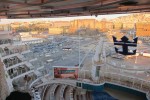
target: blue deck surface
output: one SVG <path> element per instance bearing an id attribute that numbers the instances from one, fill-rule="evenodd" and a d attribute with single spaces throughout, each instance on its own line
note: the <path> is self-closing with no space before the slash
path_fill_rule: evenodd
<path id="1" fill-rule="evenodd" d="M 93 91 L 92 94 L 93 100 L 119 100 L 117 99 L 116 99 L 107 93 L 105 92 L 99 92 Z"/>

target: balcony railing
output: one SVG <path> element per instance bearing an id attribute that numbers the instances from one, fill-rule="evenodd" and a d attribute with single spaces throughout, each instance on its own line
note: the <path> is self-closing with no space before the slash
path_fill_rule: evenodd
<path id="1" fill-rule="evenodd" d="M 98 82 L 98 83 L 109 82 L 115 83 L 121 85 L 129 87 L 135 89 L 142 91 L 148 94 L 147 95 L 148 97 L 150 96 L 149 92 L 150 94 L 150 80 L 145 80 L 141 78 L 132 76 L 128 75 L 130 76 L 122 74 L 108 71 L 100 71 L 100 76 Z"/>
<path id="2" fill-rule="evenodd" d="M 13 72 L 10 71 L 12 70 L 11 68 L 8 72 L 10 76 L 11 79 L 24 73 L 30 70 L 29 68 L 28 68 L 24 65 L 20 67 L 21 66 L 19 66 L 13 70 Z"/>
<path id="3" fill-rule="evenodd" d="M 23 53 L 21 52 L 29 50 L 29 48 L 25 46 L 23 47 L 14 47 L 13 49 L 1 50 L 1 56 L 4 57 L 12 54 L 19 53 Z"/>
<path id="4" fill-rule="evenodd" d="M 12 43 L 14 42 L 10 39 L 3 39 L 5 40 L 0 40 L 0 45 Z"/>
<path id="5" fill-rule="evenodd" d="M 11 59 L 11 58 L 7 59 L 6 59 L 3 61 L 6 67 L 7 68 L 14 65 L 22 62 L 20 59 L 16 58 L 12 59 L 14 58 Z"/>

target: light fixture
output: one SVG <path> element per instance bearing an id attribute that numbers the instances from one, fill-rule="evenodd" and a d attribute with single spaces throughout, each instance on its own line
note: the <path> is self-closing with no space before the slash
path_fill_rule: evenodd
<path id="1" fill-rule="evenodd" d="M 99 15 L 95 14 L 95 18 L 96 17 Z"/>
<path id="2" fill-rule="evenodd" d="M 137 7 L 138 2 L 133 0 L 127 0 L 125 1 L 119 4 L 121 5 L 117 8 L 120 8 L 122 10 L 127 10 L 129 8 L 133 8 Z"/>
<path id="3" fill-rule="evenodd" d="M 137 4 L 138 4 L 138 2 L 134 0 L 125 0 L 124 2 L 120 3 L 120 5 L 125 6 L 133 6 Z"/>

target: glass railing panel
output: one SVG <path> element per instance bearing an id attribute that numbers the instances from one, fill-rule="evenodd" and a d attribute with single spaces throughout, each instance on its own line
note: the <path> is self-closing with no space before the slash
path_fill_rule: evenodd
<path id="1" fill-rule="evenodd" d="M 8 58 L 3 60 L 4 64 L 5 64 L 6 68 L 10 67 L 14 65 L 22 62 L 21 60 L 16 57 L 11 57 L 13 58 Z"/>
<path id="2" fill-rule="evenodd" d="M 21 53 L 30 49 L 26 46 L 18 47 L 20 46 L 14 47 L 16 46 L 11 46 L 11 48 L 7 47 L 5 47 L 5 48 L 1 50 L 1 56 L 3 57 L 13 54 L 17 53 Z M 6 48 L 7 48 L 7 49 L 6 50 Z"/>
<path id="3" fill-rule="evenodd" d="M 31 70 L 25 65 L 21 65 L 23 66 L 18 66 L 15 68 L 13 68 L 9 70 L 8 71 L 9 74 L 11 79 L 22 74 L 27 72 Z"/>
<path id="4" fill-rule="evenodd" d="M 0 40 L 0 45 L 7 44 L 8 44 L 11 43 L 9 44 L 13 43 L 13 41 L 9 39 L 4 39 L 6 40 Z"/>

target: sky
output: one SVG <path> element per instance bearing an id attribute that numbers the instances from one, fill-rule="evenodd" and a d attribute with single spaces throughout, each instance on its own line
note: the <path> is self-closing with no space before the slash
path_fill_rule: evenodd
<path id="1" fill-rule="evenodd" d="M 39 18 L 25 19 L 2 19 L 0 20 L 0 24 L 7 24 L 15 22 L 20 22 L 35 21 L 41 20 L 46 21 L 69 21 L 77 19 L 95 19 L 100 20 L 104 18 L 109 20 L 112 19 L 123 16 L 131 15 L 129 14 L 111 14 L 109 15 L 98 15 L 97 17 L 93 15 L 94 16 L 85 16 L 71 17 L 65 17 L 51 18 Z"/>

